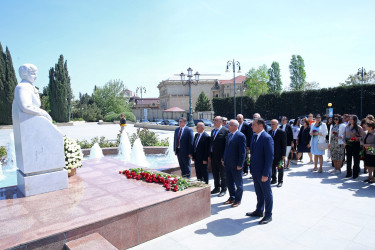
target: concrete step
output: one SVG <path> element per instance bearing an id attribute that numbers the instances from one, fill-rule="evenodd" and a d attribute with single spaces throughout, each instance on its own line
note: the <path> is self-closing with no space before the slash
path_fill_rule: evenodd
<path id="1" fill-rule="evenodd" d="M 117 250 L 117 248 L 115 247 L 103 237 L 99 234 L 98 233 L 94 233 L 84 237 L 65 243 L 65 245 L 66 249 L 71 250 L 88 250 L 86 249 L 95 250 L 104 250 L 102 249 L 111 250 Z"/>

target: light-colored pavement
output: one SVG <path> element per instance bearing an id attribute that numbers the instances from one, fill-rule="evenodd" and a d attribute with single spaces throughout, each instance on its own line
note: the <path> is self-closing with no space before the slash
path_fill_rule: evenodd
<path id="1" fill-rule="evenodd" d="M 300 164 L 287 171 L 284 177 L 284 185 L 280 188 L 273 186 L 274 205 L 272 222 L 266 225 L 258 225 L 259 219 L 255 219 L 245 216 L 246 212 L 255 211 L 256 197 L 252 180 L 244 177 L 244 191 L 242 203 L 238 208 L 232 208 L 227 205 L 222 205 L 224 201 L 228 199 L 228 195 L 220 198 L 212 194 L 211 216 L 203 220 L 150 241 L 135 247 L 132 249 L 161 249 L 166 247 L 176 249 L 375 249 L 375 184 L 371 185 L 363 182 L 366 175 L 362 174 L 357 180 L 345 179 L 345 171 L 338 176 L 329 174 L 328 171 L 332 169 L 330 162 L 325 162 L 323 173 L 311 172 L 313 164 Z M 213 185 L 212 175 L 209 183 Z M 309 158 L 305 155 L 305 161 Z"/>

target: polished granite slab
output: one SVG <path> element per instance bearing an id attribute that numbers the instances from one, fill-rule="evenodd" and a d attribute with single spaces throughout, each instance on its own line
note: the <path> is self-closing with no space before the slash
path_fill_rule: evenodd
<path id="1" fill-rule="evenodd" d="M 166 191 L 161 185 L 128 179 L 123 175 L 118 174 L 119 170 L 135 167 L 112 158 L 104 158 L 84 161 L 84 166 L 77 170 L 77 175 L 69 178 L 69 189 L 27 197 L 23 197 L 15 186 L 0 189 L 0 249 L 17 247 L 22 248 L 62 249 L 66 242 L 94 233 L 98 233 L 116 247 L 122 249 L 134 246 L 197 221 L 210 216 L 210 187 L 192 188 L 179 192 Z"/>

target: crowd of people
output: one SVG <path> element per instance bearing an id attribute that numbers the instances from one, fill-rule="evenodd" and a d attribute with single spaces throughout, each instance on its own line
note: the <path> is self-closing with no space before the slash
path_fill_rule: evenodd
<path id="1" fill-rule="evenodd" d="M 186 126 L 187 121 L 184 117 L 179 119 L 179 127 L 175 130 L 174 141 L 174 148 L 183 176 L 189 179 L 191 174 L 190 161 L 194 159 L 197 179 L 203 181 L 208 184 L 208 165 L 210 161 L 214 182 L 214 187 L 210 194 L 216 194 L 220 197 L 225 196 L 229 191 L 229 199 L 223 203 L 235 207 L 240 206 L 243 192 L 243 176 L 249 175 L 253 181 L 257 199 L 256 210 L 245 215 L 255 217 L 263 217 L 259 224 L 266 224 L 272 221 L 272 213 L 273 199 L 271 185 L 276 183 L 278 187 L 282 187 L 284 178 L 284 169 L 290 168 L 291 164 L 297 164 L 302 161 L 304 153 L 308 154 L 309 162 L 314 164 L 313 172 L 323 173 L 323 155 L 327 155 L 332 162 L 332 174 L 338 175 L 346 162 L 346 178 L 358 178 L 360 171 L 360 159 L 364 160 L 364 171 L 369 173 L 365 182 L 375 183 L 375 123 L 374 116 L 369 115 L 359 123 L 356 115 L 343 115 L 335 114 L 324 123 L 320 114 L 315 115 L 311 114 L 304 118 L 296 118 L 291 124 L 286 116 L 282 116 L 280 124 L 278 119 L 271 120 L 269 127 L 258 113 L 254 113 L 251 125 L 245 121 L 242 114 L 238 114 L 236 118 L 229 121 L 226 117 L 218 116 L 214 118 L 214 127 L 210 135 L 205 130 L 205 125 L 201 122 L 197 124 L 195 137 L 192 129 Z"/>

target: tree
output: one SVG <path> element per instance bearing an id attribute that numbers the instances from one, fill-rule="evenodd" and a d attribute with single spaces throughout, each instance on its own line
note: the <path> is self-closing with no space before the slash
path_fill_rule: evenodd
<path id="1" fill-rule="evenodd" d="M 278 62 L 274 61 L 272 64 L 270 69 L 268 70 L 269 80 L 267 84 L 268 84 L 269 92 L 272 93 L 281 93 L 282 89 L 282 84 L 280 71 L 280 67 Z"/>
<path id="2" fill-rule="evenodd" d="M 103 117 L 107 115 L 110 112 L 114 112 L 115 114 L 119 114 L 130 110 L 128 106 L 127 101 L 124 97 L 125 87 L 122 80 L 117 79 L 115 80 L 111 80 L 104 85 L 104 87 L 99 87 L 95 86 L 95 89 L 93 94 L 94 102 L 101 111 Z"/>
<path id="3" fill-rule="evenodd" d="M 344 83 L 340 83 L 340 86 L 348 86 L 352 85 L 361 84 L 362 82 L 362 76 L 357 74 L 352 74 L 354 75 L 350 75 Z M 363 84 L 374 84 L 375 82 L 375 71 L 371 70 L 368 72 L 367 72 L 363 79 Z"/>
<path id="4" fill-rule="evenodd" d="M 70 83 L 70 79 L 67 67 L 67 60 L 64 64 L 64 58 L 61 54 L 57 63 L 54 68 L 50 68 L 49 75 L 49 83 L 48 87 L 49 91 L 49 98 L 51 111 L 51 115 L 54 120 L 58 122 L 65 122 L 69 121 L 70 109 L 72 94 Z"/>
<path id="5" fill-rule="evenodd" d="M 310 82 L 306 82 L 304 86 L 304 90 L 315 90 L 320 89 L 320 84 L 318 82 L 314 81 Z"/>
<path id="6" fill-rule="evenodd" d="M 268 70 L 266 65 L 261 65 L 257 70 L 254 68 L 250 69 L 248 73 L 246 73 L 247 81 L 246 79 L 245 83 L 247 87 L 246 91 L 246 95 L 254 99 L 255 100 L 262 94 L 266 94 L 268 91 L 268 85 L 269 79 Z"/>
<path id="7" fill-rule="evenodd" d="M 14 97 L 14 90 L 17 84 L 17 80 L 13 65 L 12 58 L 7 46 L 4 54 L 3 49 L 0 42 L 0 124 L 12 124 L 12 104 Z"/>
<path id="8" fill-rule="evenodd" d="M 197 112 L 202 111 L 211 111 L 211 106 L 210 101 L 203 91 L 202 91 L 199 96 L 196 103 L 195 107 L 195 111 Z"/>
<path id="9" fill-rule="evenodd" d="M 291 62 L 289 67 L 291 76 L 290 77 L 291 80 L 290 87 L 291 90 L 303 90 L 306 82 L 306 73 L 304 68 L 305 66 L 304 61 L 300 55 L 292 55 L 292 57 Z"/>

